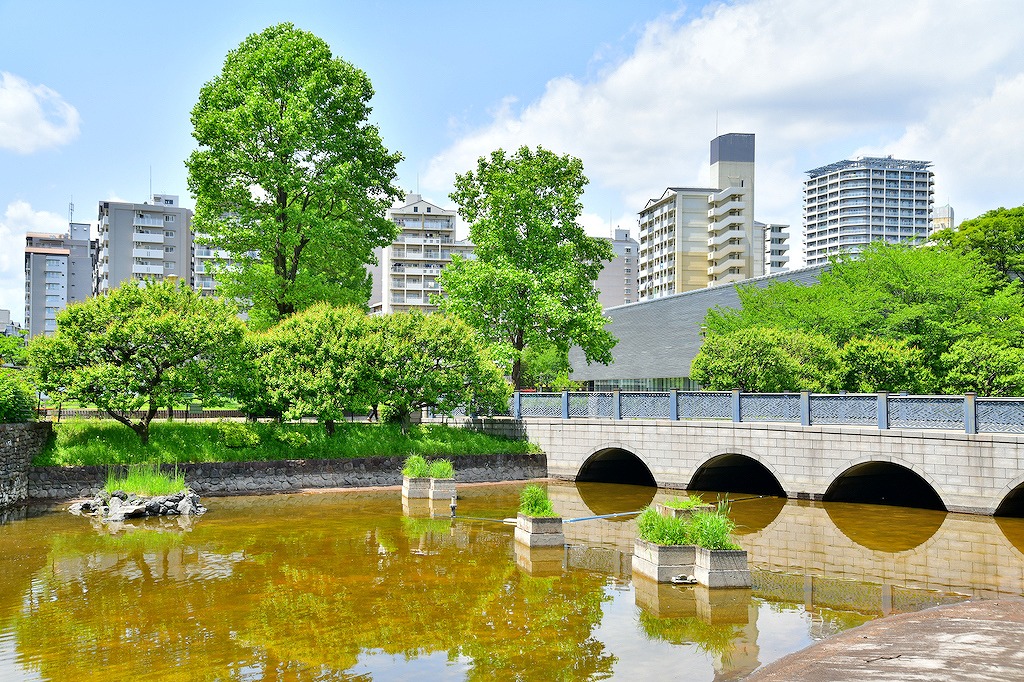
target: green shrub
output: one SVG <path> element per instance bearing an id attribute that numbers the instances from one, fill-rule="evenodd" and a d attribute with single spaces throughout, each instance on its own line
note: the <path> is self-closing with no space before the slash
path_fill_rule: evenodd
<path id="1" fill-rule="evenodd" d="M 33 393 L 17 372 L 10 370 L 0 370 L 0 423 L 22 423 L 30 421 L 33 417 L 34 409 L 34 402 Z"/>
<path id="2" fill-rule="evenodd" d="M 654 507 L 647 507 L 637 518 L 637 531 L 640 538 L 652 543 L 662 545 L 678 545 L 695 544 L 690 538 L 690 526 L 686 519 L 662 516 Z"/>
<path id="3" fill-rule="evenodd" d="M 455 474 L 454 466 L 451 460 L 447 459 L 437 459 L 430 462 L 428 474 L 430 478 L 445 479 L 453 479 Z"/>
<path id="4" fill-rule="evenodd" d="M 255 447 L 260 444 L 260 438 L 258 433 L 246 424 L 241 422 L 221 421 L 216 425 L 226 447 L 231 448 Z"/>
<path id="5" fill-rule="evenodd" d="M 550 500 L 545 489 L 535 484 L 529 484 L 521 491 L 519 512 L 526 516 L 535 517 L 557 517 Z"/>
<path id="6" fill-rule="evenodd" d="M 301 432 L 297 431 L 289 431 L 281 430 L 275 432 L 274 439 L 279 442 L 294 448 L 299 448 L 309 444 L 309 438 Z"/>
<path id="7" fill-rule="evenodd" d="M 683 498 L 676 496 L 665 502 L 664 505 L 671 508 L 684 510 L 696 508 L 705 504 L 702 498 L 698 495 L 692 494 L 688 494 L 687 497 Z"/>
<path id="8" fill-rule="evenodd" d="M 689 532 L 694 544 L 709 549 L 741 549 L 738 545 L 731 540 L 731 534 L 735 528 L 735 524 L 727 515 L 717 512 L 694 512 L 689 521 Z"/>
<path id="9" fill-rule="evenodd" d="M 379 407 L 379 422 L 389 424 L 399 424 L 402 420 L 401 412 L 396 408 L 389 404 L 381 404 Z"/>
<path id="10" fill-rule="evenodd" d="M 405 459 L 402 471 L 403 476 L 411 478 L 425 478 L 430 476 L 430 468 L 426 460 L 422 455 L 416 454 L 412 454 Z"/>
<path id="11" fill-rule="evenodd" d="M 130 466 L 122 477 L 109 472 L 104 488 L 109 494 L 119 490 L 143 496 L 153 496 L 168 495 L 184 491 L 186 487 L 183 475 L 175 472 L 173 476 L 163 473 L 157 464 Z"/>

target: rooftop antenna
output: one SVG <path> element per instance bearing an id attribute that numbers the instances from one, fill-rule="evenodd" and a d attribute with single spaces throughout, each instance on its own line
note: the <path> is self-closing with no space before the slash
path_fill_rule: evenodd
<path id="1" fill-rule="evenodd" d="M 68 215 L 68 220 L 69 224 L 73 222 L 74 205 L 73 200 L 73 196 L 72 194 L 69 202 Z"/>
<path id="2" fill-rule="evenodd" d="M 151 199 L 153 195 L 152 188 L 152 167 L 150 164 L 149 169 L 149 196 Z"/>
<path id="3" fill-rule="evenodd" d="M 716 111 L 716 121 L 715 136 L 718 137 L 719 135 L 719 112 L 717 108 Z"/>

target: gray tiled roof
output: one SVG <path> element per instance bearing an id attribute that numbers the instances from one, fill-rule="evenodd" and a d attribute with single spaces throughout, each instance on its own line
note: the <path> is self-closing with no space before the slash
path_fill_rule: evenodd
<path id="1" fill-rule="evenodd" d="M 569 359 L 574 370 L 572 378 L 577 381 L 620 379 L 651 379 L 689 376 L 691 362 L 701 346 L 701 326 L 708 310 L 717 307 L 739 307 L 737 286 L 766 286 L 773 282 L 791 281 L 807 284 L 816 283 L 824 265 L 766 275 L 737 283 L 696 290 L 643 302 L 607 309 L 604 314 L 612 320 L 606 328 L 620 340 L 613 350 L 613 361 L 608 365 L 593 364 L 588 366 L 581 350 L 575 347 L 570 350 Z"/>

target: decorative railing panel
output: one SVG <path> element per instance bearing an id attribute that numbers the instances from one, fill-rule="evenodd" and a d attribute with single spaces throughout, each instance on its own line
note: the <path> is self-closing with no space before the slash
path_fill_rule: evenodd
<path id="1" fill-rule="evenodd" d="M 740 409 L 741 421 L 756 422 L 800 422 L 800 394 L 742 394 L 740 398 Z"/>
<path id="2" fill-rule="evenodd" d="M 569 417 L 600 417 L 609 418 L 613 416 L 613 401 L 614 393 L 571 393 L 569 397 Z"/>
<path id="3" fill-rule="evenodd" d="M 1024 398 L 986 398 L 977 400 L 976 408 L 978 432 L 984 432 L 1024 433 Z"/>
<path id="4" fill-rule="evenodd" d="M 732 397 L 730 393 L 694 392 L 678 392 L 677 397 L 677 410 L 679 419 L 715 420 L 720 419 L 732 419 Z"/>
<path id="5" fill-rule="evenodd" d="M 670 394 L 666 393 L 641 393 L 620 393 L 621 417 L 626 418 L 637 418 L 666 419 L 670 418 L 670 403 L 668 398 Z"/>
<path id="6" fill-rule="evenodd" d="M 878 398 L 874 395 L 810 395 L 809 400 L 810 424 L 840 424 L 873 426 L 877 425 L 878 417 Z"/>
<path id="7" fill-rule="evenodd" d="M 893 428 L 913 428 L 959 430 L 964 430 L 964 398 L 929 396 L 904 396 L 889 396 L 888 404 L 889 426 Z"/>
<path id="8" fill-rule="evenodd" d="M 536 393 L 523 393 L 520 395 L 521 407 L 521 416 L 526 417 L 562 417 L 562 394 Z"/>

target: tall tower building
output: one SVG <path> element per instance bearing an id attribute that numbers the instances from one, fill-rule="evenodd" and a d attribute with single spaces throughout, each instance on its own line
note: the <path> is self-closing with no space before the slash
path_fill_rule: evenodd
<path id="1" fill-rule="evenodd" d="M 610 241 L 614 255 L 610 261 L 605 262 L 596 282 L 595 286 L 599 292 L 599 301 L 603 309 L 638 302 L 637 278 L 638 274 L 638 242 L 630 236 L 629 230 L 616 228 Z"/>
<path id="2" fill-rule="evenodd" d="M 191 228 L 192 211 L 180 207 L 178 196 L 162 194 L 152 196 L 152 203 L 135 203 L 104 201 L 99 203 L 99 261 L 97 273 L 97 293 L 104 293 L 128 279 L 150 279 L 161 280 L 172 276 L 193 287 L 192 254 L 193 242 Z"/>
<path id="3" fill-rule="evenodd" d="M 764 234 L 765 256 L 765 274 L 777 273 L 789 269 L 789 225 L 773 223 L 766 224 L 756 223 L 759 229 Z"/>
<path id="4" fill-rule="evenodd" d="M 826 264 L 830 256 L 843 252 L 857 254 L 868 242 L 875 241 L 922 243 L 928 238 L 933 206 L 934 180 L 930 162 L 895 159 L 890 156 L 841 161 L 808 171 L 809 178 L 804 182 L 804 245 L 806 266 Z"/>
<path id="5" fill-rule="evenodd" d="M 640 252 L 638 285 L 642 301 L 714 285 L 739 281 L 764 274 L 765 268 L 763 235 L 754 219 L 754 134 L 731 133 L 712 139 L 710 153 L 712 187 L 669 187 L 660 198 L 650 200 L 639 216 L 639 244 Z"/>
<path id="6" fill-rule="evenodd" d="M 455 240 L 456 212 L 444 209 L 423 200 L 420 194 L 408 194 L 404 201 L 398 202 L 389 210 L 389 217 L 401 230 L 394 243 L 375 252 L 378 264 L 369 267 L 373 281 L 373 287 L 370 302 L 371 313 L 386 313 L 416 310 L 429 313 L 437 309 L 430 302 L 430 295 L 442 293 L 438 277 L 454 255 L 469 256 L 474 246 L 468 241 Z"/>
<path id="7" fill-rule="evenodd" d="M 53 333 L 56 329 L 56 315 L 70 303 L 83 301 L 94 293 L 94 281 L 93 274 L 97 256 L 97 242 L 90 239 L 90 224 L 71 222 L 67 234 L 27 233 L 25 248 L 25 326 L 31 336 Z"/>

